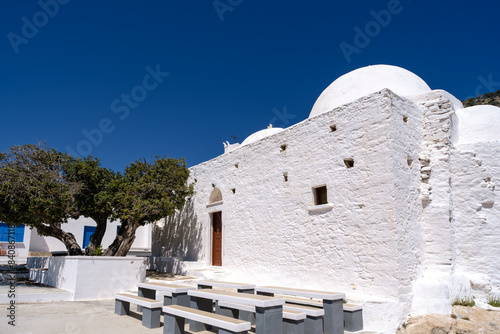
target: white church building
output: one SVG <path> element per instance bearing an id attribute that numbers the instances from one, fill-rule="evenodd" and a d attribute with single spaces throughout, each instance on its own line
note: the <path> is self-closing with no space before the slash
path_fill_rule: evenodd
<path id="1" fill-rule="evenodd" d="M 500 258 L 497 253 L 500 242 L 500 204 L 495 200 L 499 197 L 500 161 L 500 108 L 489 106 L 464 107 L 459 100 L 444 90 L 433 90 L 417 75 L 396 66 L 378 65 L 358 69 L 338 78 L 319 96 L 307 119 L 285 129 L 269 128 L 253 134 L 240 144 L 226 145 L 224 154 L 191 168 L 190 182 L 194 183 L 196 192 L 181 212 L 153 227 L 153 256 L 179 256 L 189 265 L 221 270 L 218 278 L 260 284 L 298 287 L 345 292 L 348 300 L 363 303 L 364 327 L 393 332 L 411 315 L 430 313 L 450 313 L 452 300 L 457 296 L 475 298 L 477 304 L 486 303 L 487 297 L 500 295 Z"/>

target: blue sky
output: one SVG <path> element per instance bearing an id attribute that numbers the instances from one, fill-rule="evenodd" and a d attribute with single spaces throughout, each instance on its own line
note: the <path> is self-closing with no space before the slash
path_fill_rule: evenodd
<path id="1" fill-rule="evenodd" d="M 271 123 L 276 127 L 286 127 L 306 119 L 317 97 L 337 77 L 359 67 L 376 64 L 389 64 L 404 67 L 423 78 L 432 89 L 444 89 L 461 99 L 500 89 L 498 1 L 432 1 L 428 0 L 350 1 L 253 1 L 247 0 L 153 1 L 11 0 L 3 2 L 0 14 L 0 85 L 0 111 L 2 115 L 0 150 L 41 140 L 59 150 L 74 154 L 91 154 L 100 158 L 104 166 L 120 171 L 131 161 L 159 155 L 183 158 L 192 166 L 215 157 L 223 152 L 223 141 L 233 142 L 231 135 L 236 134 L 238 142 Z M 357 31 L 366 32 L 370 32 L 365 40 L 356 39 Z M 340 45 L 353 47 L 347 57 Z"/>

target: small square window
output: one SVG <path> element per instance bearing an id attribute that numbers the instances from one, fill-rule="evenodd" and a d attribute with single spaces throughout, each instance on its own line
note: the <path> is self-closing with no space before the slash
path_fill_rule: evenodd
<path id="1" fill-rule="evenodd" d="M 327 204 L 328 203 L 327 196 L 327 187 L 325 186 L 321 186 L 319 187 L 313 188 L 314 200 L 314 204 L 317 205 Z"/>
<path id="2" fill-rule="evenodd" d="M 282 152 L 286 150 L 287 148 L 287 144 L 283 144 L 282 146 L 281 144 L 280 151 Z"/>
<path id="3" fill-rule="evenodd" d="M 234 195 L 236 190 L 235 189 L 235 188 L 232 188 L 231 190 Z"/>
<path id="4" fill-rule="evenodd" d="M 335 132 L 337 130 L 337 126 L 334 124 L 330 126 L 330 132 Z"/>

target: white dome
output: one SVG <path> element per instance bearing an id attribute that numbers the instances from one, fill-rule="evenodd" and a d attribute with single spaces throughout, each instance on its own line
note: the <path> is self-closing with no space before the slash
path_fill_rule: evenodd
<path id="1" fill-rule="evenodd" d="M 281 128 L 268 128 L 254 133 L 245 139 L 240 146 L 246 145 L 257 141 L 282 131 L 284 130 Z"/>
<path id="2" fill-rule="evenodd" d="M 386 88 L 401 96 L 407 96 L 427 92 L 431 90 L 427 84 L 419 77 L 413 73 L 400 67 L 388 65 L 375 65 L 361 68 L 348 73 L 340 77 L 324 90 L 315 103 L 309 116 L 312 117 L 332 110 L 340 106 L 356 100 L 362 97 Z"/>
<path id="3" fill-rule="evenodd" d="M 495 106 L 487 105 L 478 105 L 461 109 L 456 111 L 456 115 L 458 118 L 458 133 L 456 137 L 458 140 L 457 144 L 467 144 L 485 142 L 500 141 L 500 108 Z"/>

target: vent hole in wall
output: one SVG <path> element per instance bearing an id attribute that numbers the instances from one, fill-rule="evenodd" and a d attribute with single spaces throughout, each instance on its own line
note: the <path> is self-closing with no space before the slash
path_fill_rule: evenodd
<path id="1" fill-rule="evenodd" d="M 335 125 L 331 125 L 330 128 L 330 132 L 335 132 L 337 130 L 337 126 L 334 124 Z"/>
<path id="2" fill-rule="evenodd" d="M 345 166 L 348 168 L 350 168 L 354 167 L 354 159 L 350 158 L 348 159 L 344 159 Z"/>
<path id="3" fill-rule="evenodd" d="M 284 145 L 281 145 L 280 150 L 282 152 L 286 150 L 287 149 L 287 145 L 286 144 L 282 144 Z"/>

